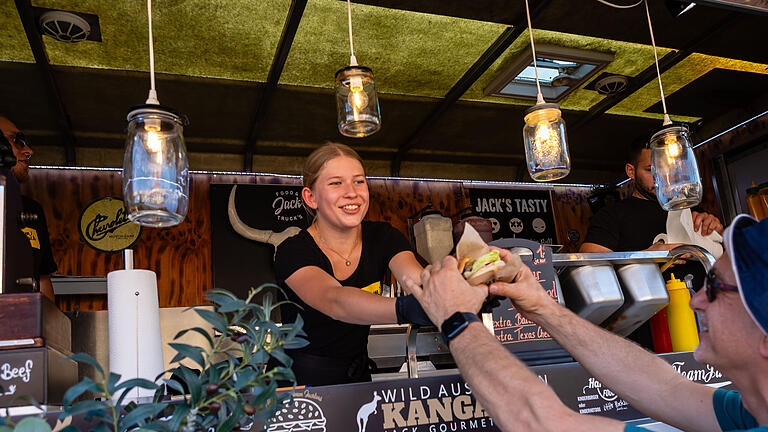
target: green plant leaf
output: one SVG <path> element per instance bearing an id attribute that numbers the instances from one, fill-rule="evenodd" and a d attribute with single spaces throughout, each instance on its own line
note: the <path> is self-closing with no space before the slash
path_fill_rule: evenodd
<path id="1" fill-rule="evenodd" d="M 108 427 L 106 423 L 100 423 L 94 427 L 90 429 L 90 432 L 111 432 L 110 428 Z"/>
<path id="2" fill-rule="evenodd" d="M 214 345 L 213 339 L 208 331 L 199 327 L 193 327 L 191 328 L 182 330 L 175 335 L 174 340 L 178 340 L 180 338 L 185 334 L 190 331 L 195 332 L 205 337 L 211 347 Z"/>
<path id="3" fill-rule="evenodd" d="M 101 410 L 105 410 L 109 409 L 109 405 L 106 402 L 94 400 L 87 400 L 78 402 L 65 409 L 59 417 L 59 419 L 62 419 L 91 411 Z"/>
<path id="4" fill-rule="evenodd" d="M 242 370 L 237 373 L 237 378 L 234 386 L 235 390 L 239 390 L 252 384 L 252 381 L 256 378 L 257 374 L 252 368 L 247 368 Z"/>
<path id="5" fill-rule="evenodd" d="M 206 309 L 193 309 L 197 314 L 207 322 L 212 325 L 215 329 L 222 333 L 227 333 L 228 324 L 225 318 L 216 312 Z"/>
<path id="6" fill-rule="evenodd" d="M 182 423 L 185 419 L 190 410 L 190 407 L 184 404 L 176 404 L 170 423 L 168 424 L 168 428 L 172 431 L 178 431 Z"/>
<path id="7" fill-rule="evenodd" d="M 154 382 L 146 379 L 140 378 L 134 378 L 124 381 L 117 385 L 115 390 L 116 392 L 120 390 L 125 389 L 120 395 L 116 403 L 117 406 L 121 406 L 124 400 L 134 388 L 142 388 L 152 390 L 156 390 L 159 386 Z"/>
<path id="8" fill-rule="evenodd" d="M 243 300 L 237 299 L 229 300 L 225 303 L 220 304 L 220 305 L 217 309 L 219 313 L 228 313 L 238 311 L 246 308 L 246 304 Z"/>
<path id="9" fill-rule="evenodd" d="M 19 422 L 14 429 L 14 432 L 42 432 L 51 431 L 50 425 L 44 420 L 38 417 L 26 417 Z"/>
<path id="10" fill-rule="evenodd" d="M 286 354 L 280 349 L 276 349 L 272 351 L 269 354 L 285 366 L 289 368 L 292 366 L 293 360 L 293 359 Z"/>
<path id="11" fill-rule="evenodd" d="M 283 346 L 290 349 L 297 349 L 305 347 L 309 345 L 309 341 L 303 338 L 298 338 L 298 337 L 289 341 L 285 341 L 283 342 Z"/>
<path id="12" fill-rule="evenodd" d="M 100 393 L 102 390 L 100 385 L 88 377 L 84 377 L 82 381 L 69 388 L 65 393 L 62 399 L 62 404 L 65 406 L 70 405 L 77 397 L 81 396 L 84 392 L 89 391 Z"/>
<path id="13" fill-rule="evenodd" d="M 13 432 L 13 429 L 7 426 L 3 426 L 5 425 L 1 426 L 0 427 L 0 432 Z"/>
<path id="14" fill-rule="evenodd" d="M 239 422 L 243 414 L 242 405 L 239 401 L 235 407 L 232 411 L 228 418 L 215 430 L 218 432 L 230 432 Z"/>
<path id="15" fill-rule="evenodd" d="M 201 397 L 202 385 L 201 381 L 197 374 L 187 367 L 185 366 L 180 366 L 177 370 L 189 390 L 190 397 L 193 405 L 198 403 Z"/>
<path id="16" fill-rule="evenodd" d="M 133 378 L 120 383 L 115 387 L 116 391 L 123 389 L 132 389 L 136 387 L 153 390 L 157 389 L 158 385 L 154 382 L 143 378 Z"/>
<path id="17" fill-rule="evenodd" d="M 258 367 L 264 364 L 268 361 L 269 357 L 269 353 L 265 349 L 260 349 L 252 354 L 249 360 L 249 364 L 254 367 Z"/>
<path id="18" fill-rule="evenodd" d="M 116 390 L 116 387 L 121 377 L 119 374 L 114 373 L 110 372 L 107 382 L 107 393 L 112 394 L 114 394 Z"/>
<path id="19" fill-rule="evenodd" d="M 166 408 L 167 403 L 160 403 L 152 404 L 147 404 L 139 406 L 122 418 L 119 423 L 121 430 L 127 430 L 132 426 L 137 425 L 151 418 Z"/>
<path id="20" fill-rule="evenodd" d="M 136 432 L 141 431 L 145 431 L 166 432 L 171 432 L 169 428 L 163 424 L 158 422 L 153 421 L 144 425 L 140 428 L 135 430 Z"/>
<path id="21" fill-rule="evenodd" d="M 232 293 L 226 290 L 220 289 L 211 289 L 205 293 L 205 298 L 210 301 L 217 304 L 221 304 L 229 300 L 236 300 L 239 298 Z"/>
<path id="22" fill-rule="evenodd" d="M 178 354 L 173 358 L 172 362 L 176 361 L 181 360 L 180 355 L 184 357 L 189 358 L 199 365 L 201 368 L 205 368 L 205 361 L 203 355 L 204 350 L 199 347 L 181 343 L 169 343 L 168 345 L 177 351 Z"/>
<path id="23" fill-rule="evenodd" d="M 255 397 L 252 402 L 252 405 L 257 406 L 261 406 L 265 404 L 270 398 L 274 397 L 277 386 L 277 380 L 273 380 L 266 386 L 261 388 L 261 392 L 257 395 Z"/>
<path id="24" fill-rule="evenodd" d="M 183 387 L 182 384 L 175 380 L 171 379 L 166 379 L 165 382 L 167 386 L 175 390 L 181 394 L 185 394 L 186 392 Z"/>
<path id="25" fill-rule="evenodd" d="M 67 359 L 76 361 L 76 362 L 89 364 L 95 368 L 99 373 L 103 380 L 105 376 L 104 371 L 100 364 L 91 356 L 85 353 L 77 353 L 67 357 Z"/>
<path id="26" fill-rule="evenodd" d="M 81 432 L 79 428 L 73 425 L 69 425 L 60 430 L 60 432 Z"/>

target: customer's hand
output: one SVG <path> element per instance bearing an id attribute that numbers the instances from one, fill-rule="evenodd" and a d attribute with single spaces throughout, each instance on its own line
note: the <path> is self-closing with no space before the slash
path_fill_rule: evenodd
<path id="1" fill-rule="evenodd" d="M 532 320 L 557 303 L 554 300 L 545 290 L 533 275 L 529 267 L 523 265 L 519 271 L 513 283 L 495 282 L 490 285 L 489 290 L 492 295 L 497 295 L 508 297 L 523 316 Z"/>
<path id="2" fill-rule="evenodd" d="M 488 287 L 484 285 L 470 286 L 458 270 L 458 262 L 452 256 L 448 256 L 442 261 L 426 267 L 421 274 L 421 279 L 423 286 L 419 286 L 416 282 L 406 277 L 403 281 L 409 290 L 420 303 L 433 323 L 439 326 L 451 315 L 456 312 L 466 312 L 477 313 L 488 295 Z"/>
<path id="3" fill-rule="evenodd" d="M 723 226 L 717 217 L 709 213 L 691 211 L 694 227 L 694 231 L 698 233 L 700 229 L 703 236 L 707 236 L 713 232 L 718 232 L 719 234 L 723 234 L 724 228 Z"/>

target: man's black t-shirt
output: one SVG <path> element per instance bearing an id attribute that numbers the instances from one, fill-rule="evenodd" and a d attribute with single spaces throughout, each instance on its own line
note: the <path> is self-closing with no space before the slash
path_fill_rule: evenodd
<path id="1" fill-rule="evenodd" d="M 309 345 L 297 351 L 318 356 L 342 359 L 349 359 L 367 354 L 368 335 L 370 326 L 351 324 L 336 320 L 311 307 L 301 300 L 284 281 L 296 271 L 309 265 L 318 267 L 333 277 L 332 264 L 305 229 L 298 234 L 286 240 L 277 247 L 275 258 L 275 275 L 279 284 L 285 291 L 289 299 L 303 308 L 303 311 L 292 305 L 282 306 L 281 315 L 284 322 L 293 322 L 298 314 L 302 315 Z M 358 267 L 348 279 L 338 281 L 343 286 L 350 286 L 373 291 L 376 285 L 381 282 L 385 275 L 390 261 L 395 255 L 403 251 L 411 250 L 410 244 L 403 234 L 387 223 L 363 221 L 362 226 L 362 248 Z"/>
<path id="2" fill-rule="evenodd" d="M 22 230 L 29 240 L 33 250 L 34 268 L 35 275 L 38 277 L 53 274 L 58 268 L 52 253 L 45 215 L 41 205 L 36 201 L 26 196 L 22 196 L 22 204 L 23 212 L 36 215 L 37 219 L 27 224 Z"/>
<path id="3" fill-rule="evenodd" d="M 644 250 L 651 246 L 656 235 L 666 232 L 667 213 L 658 202 L 635 197 L 631 197 L 602 208 L 592 217 L 585 242 L 598 244 L 616 252 Z"/>

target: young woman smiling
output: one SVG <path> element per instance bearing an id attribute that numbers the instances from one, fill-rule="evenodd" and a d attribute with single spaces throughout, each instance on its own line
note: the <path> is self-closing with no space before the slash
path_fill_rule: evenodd
<path id="1" fill-rule="evenodd" d="M 287 351 L 294 361 L 292 368 L 300 385 L 324 385 L 370 381 L 370 360 L 367 354 L 367 341 L 370 324 L 399 323 L 431 324 L 413 296 L 390 298 L 381 296 L 381 283 L 388 267 L 399 282 L 405 277 L 419 282 L 422 269 L 403 234 L 387 223 L 363 221 L 369 206 L 369 191 L 361 159 L 353 149 L 342 144 L 328 143 L 315 150 L 304 164 L 302 197 L 306 206 L 316 216 L 310 227 L 282 243 L 276 251 L 275 268 L 276 277 L 289 299 L 302 307 L 288 306 L 282 308 L 282 318 L 291 323 L 300 313 L 310 344 L 305 348 Z"/>

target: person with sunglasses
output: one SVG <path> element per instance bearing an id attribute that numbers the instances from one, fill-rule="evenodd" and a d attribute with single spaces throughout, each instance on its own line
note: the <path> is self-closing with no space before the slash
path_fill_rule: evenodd
<path id="1" fill-rule="evenodd" d="M 638 410 L 657 420 L 686 431 L 739 431 L 768 432 L 768 246 L 768 218 L 760 222 L 748 215 L 739 215 L 724 232 L 725 253 L 717 260 L 704 285 L 692 298 L 690 304 L 700 317 L 700 343 L 693 354 L 697 361 L 711 365 L 731 381 L 735 390 L 718 389 L 689 381 L 665 361 L 635 344 L 588 322 L 552 300 L 527 267 L 523 266 L 513 283 L 495 283 L 489 286 L 469 286 L 456 269 L 456 259 L 448 256 L 443 262 L 426 268 L 421 275 L 422 286 L 412 280 L 405 280 L 406 286 L 420 302 L 432 321 L 443 329 L 450 327 L 448 346 L 463 376 L 482 405 L 491 415 L 500 430 L 560 431 L 564 430 L 607 431 L 641 431 L 645 429 L 604 417 L 579 414 L 565 406 L 554 391 L 504 348 L 486 328 L 475 320 L 467 320 L 463 326 L 455 326 L 456 316 L 477 312 L 475 305 L 489 294 L 508 296 L 525 318 L 539 324 L 598 380 Z M 503 259 L 509 260 L 511 252 L 500 250 Z"/>
<path id="2" fill-rule="evenodd" d="M 36 201 L 22 194 L 22 209 L 24 213 L 37 215 L 36 219 L 29 221 L 22 230 L 29 240 L 33 250 L 34 268 L 35 276 L 39 277 L 40 291 L 50 299 L 54 301 L 54 295 L 50 277 L 58 268 L 52 253 L 46 219 L 42 206 Z M 11 171 L 21 185 L 29 180 L 29 163 L 34 152 L 30 146 L 26 137 L 8 118 L 0 116 L 0 129 L 11 145 L 13 153 L 17 160 Z"/>

